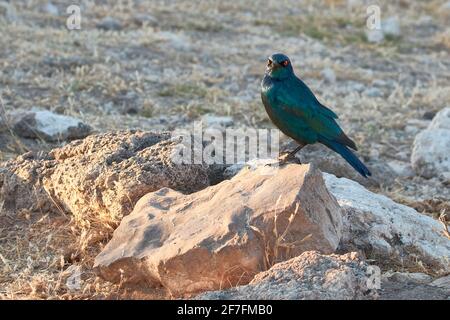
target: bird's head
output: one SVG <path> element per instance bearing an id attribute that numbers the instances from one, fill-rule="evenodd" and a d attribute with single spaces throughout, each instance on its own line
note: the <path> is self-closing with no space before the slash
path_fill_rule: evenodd
<path id="1" fill-rule="evenodd" d="M 293 74 L 293 68 L 291 64 L 290 59 L 285 55 L 281 53 L 276 53 L 271 55 L 268 59 L 265 73 L 271 77 L 277 79 L 282 79 L 287 77 Z"/>

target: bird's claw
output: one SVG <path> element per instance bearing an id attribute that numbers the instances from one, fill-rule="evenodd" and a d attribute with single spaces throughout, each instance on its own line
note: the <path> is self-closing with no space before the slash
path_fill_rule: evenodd
<path id="1" fill-rule="evenodd" d="M 279 162 L 278 161 L 279 165 L 281 165 L 285 164 L 289 162 L 295 162 L 299 164 L 301 164 L 301 163 L 300 159 L 296 157 L 294 153 L 290 152 L 292 153 L 287 153 L 282 155 L 278 158 Z"/>

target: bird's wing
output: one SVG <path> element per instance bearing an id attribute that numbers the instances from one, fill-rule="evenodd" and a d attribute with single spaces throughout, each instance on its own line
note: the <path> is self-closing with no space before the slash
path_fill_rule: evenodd
<path id="1" fill-rule="evenodd" d="M 289 100 L 291 105 L 295 105 L 301 102 L 303 107 L 306 108 L 311 109 L 312 112 L 321 114 L 325 116 L 329 117 L 333 119 L 337 119 L 338 115 L 330 109 L 319 102 L 313 93 L 305 83 L 300 79 L 295 77 L 284 83 L 286 84 L 279 90 L 278 94 L 280 94 L 282 99 Z"/>
<path id="2" fill-rule="evenodd" d="M 317 100 L 318 106 L 318 111 L 323 114 L 332 118 L 337 119 L 338 117 L 338 115 L 332 111 L 332 110 L 327 107 L 323 105 L 319 102 Z"/>
<path id="3" fill-rule="evenodd" d="M 313 94 L 306 85 L 302 81 L 300 84 L 294 82 L 282 87 L 277 92 L 276 99 L 283 110 L 295 117 L 299 118 L 298 120 L 308 125 L 319 137 L 322 136 L 326 139 L 331 141 L 335 141 L 348 146 L 356 150 L 356 146 L 354 142 L 347 137 L 335 120 L 337 116 L 334 112 L 319 103 Z"/>

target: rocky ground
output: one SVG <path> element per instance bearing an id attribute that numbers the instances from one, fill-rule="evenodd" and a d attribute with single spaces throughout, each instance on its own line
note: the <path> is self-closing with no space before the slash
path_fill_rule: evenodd
<path id="1" fill-rule="evenodd" d="M 339 291 L 341 299 L 448 298 L 449 244 L 445 213 L 450 211 L 450 25 L 450 4 L 445 1 L 379 1 L 383 26 L 380 39 L 366 31 L 366 11 L 369 1 L 172 1 L 80 1 L 82 12 L 81 30 L 66 30 L 66 1 L 0 1 L 0 298 L 82 299 L 87 298 L 168 298 L 233 287 L 230 291 L 206 293 L 203 297 L 244 298 L 329 298 Z M 267 55 L 281 50 L 290 56 L 297 74 L 312 88 L 322 102 L 337 112 L 342 126 L 358 144 L 359 153 L 375 176 L 370 180 L 362 180 L 337 157 L 317 146 L 308 146 L 300 155 L 302 163 L 314 162 L 313 169 L 293 164 L 280 171 L 280 176 L 261 176 L 251 171 L 227 170 L 206 165 L 176 166 L 167 156 L 175 143 L 163 131 L 189 127 L 199 119 L 219 127 L 258 128 L 271 127 L 259 98 L 259 86 Z M 254 190 L 260 183 L 275 191 L 284 185 L 295 190 L 282 206 L 275 195 L 271 205 L 257 206 L 265 188 Z M 367 288 L 367 269 L 371 264 L 381 268 L 381 289 Z M 127 240 L 126 248 L 114 247 L 136 226 L 132 221 L 141 221 L 143 236 Z M 232 256 L 239 262 L 224 269 L 199 263 L 212 256 L 226 266 Z M 183 224 L 205 225 L 202 232 L 183 233 Z M 181 267 L 184 263 L 198 271 L 189 278 Z M 325 207 L 307 201 L 321 193 Z M 231 213 L 232 203 L 248 203 Z M 237 186 L 243 187 L 234 191 L 235 198 L 225 196 Z M 178 218 L 170 208 L 186 215 Z M 139 275 L 134 280 L 126 275 L 131 272 Z M 333 176 L 355 179 L 359 184 Z M 217 226 L 201 219 L 219 221 Z M 140 129 L 136 133 L 119 130 Z M 219 197 L 211 203 L 211 193 Z M 297 171 L 298 180 L 289 178 Z M 292 286 L 283 290 L 285 281 Z"/>

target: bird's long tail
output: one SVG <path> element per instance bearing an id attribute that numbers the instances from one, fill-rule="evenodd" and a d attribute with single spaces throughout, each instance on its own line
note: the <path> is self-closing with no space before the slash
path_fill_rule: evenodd
<path id="1" fill-rule="evenodd" d="M 326 141 L 324 144 L 334 151 L 341 155 L 351 166 L 363 176 L 366 178 L 371 175 L 371 173 L 368 169 L 359 159 L 356 155 L 345 146 L 337 142 Z"/>

